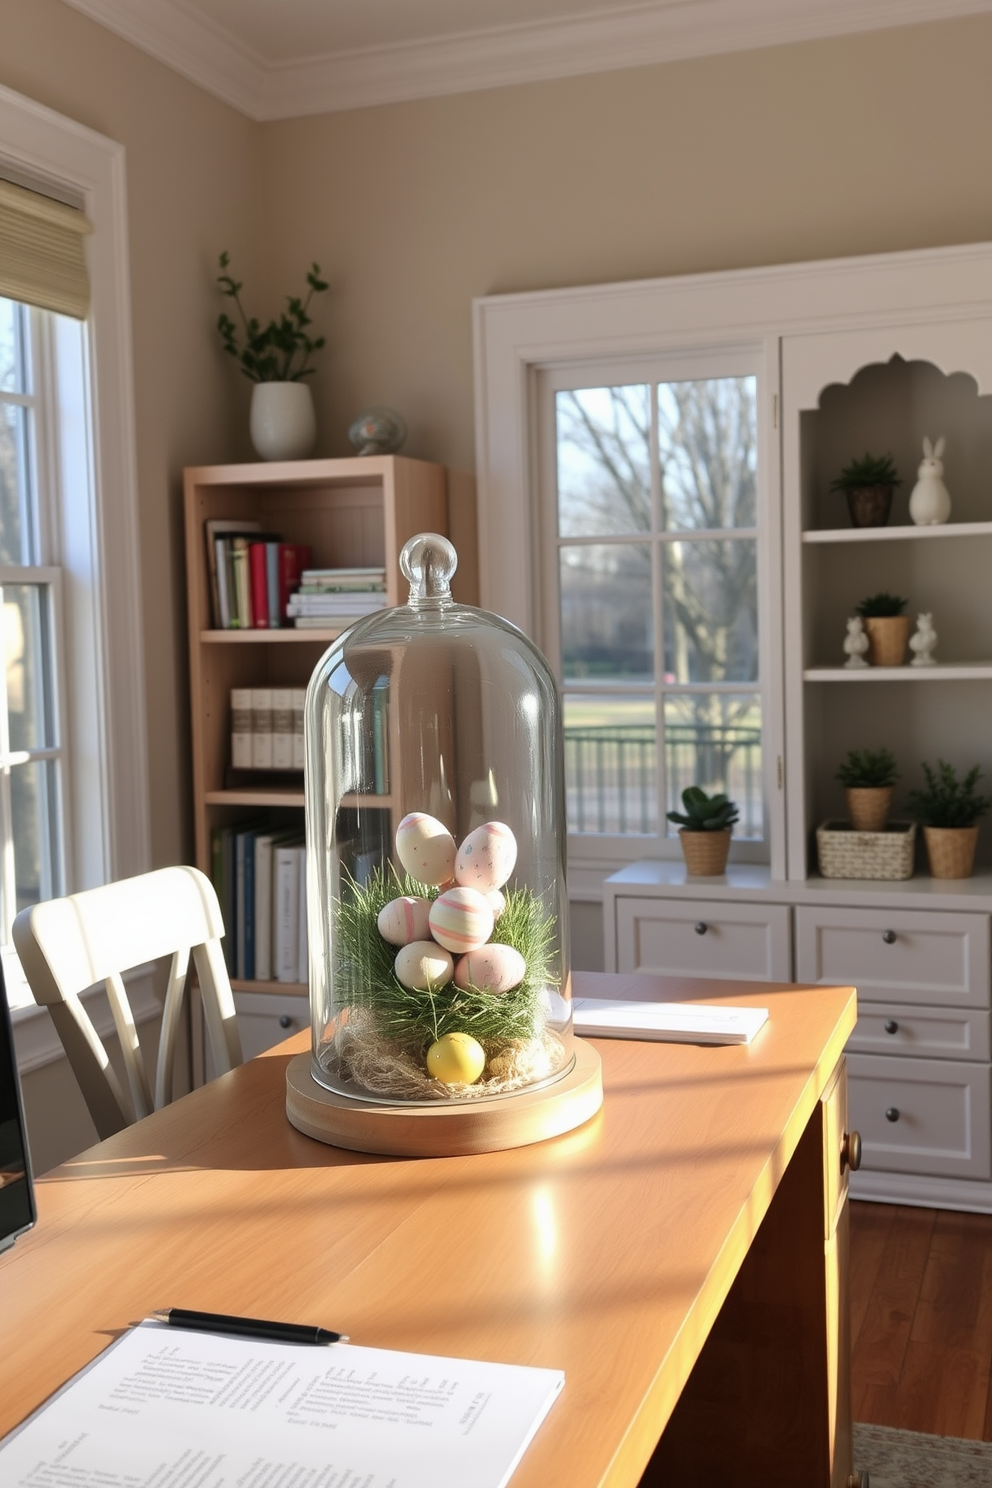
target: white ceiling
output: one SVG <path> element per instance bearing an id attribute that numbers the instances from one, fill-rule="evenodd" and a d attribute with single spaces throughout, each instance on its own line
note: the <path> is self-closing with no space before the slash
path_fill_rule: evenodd
<path id="1" fill-rule="evenodd" d="M 581 74 L 992 11 L 992 0 L 660 0 L 632 6 L 628 0 L 66 0 L 70 4 L 255 119 L 276 119 Z"/>

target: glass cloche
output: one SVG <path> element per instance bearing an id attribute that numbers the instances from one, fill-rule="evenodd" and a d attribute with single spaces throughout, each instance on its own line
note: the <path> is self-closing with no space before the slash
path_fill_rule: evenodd
<path id="1" fill-rule="evenodd" d="M 555 1081 L 573 1065 L 564 853 L 565 820 L 560 698 L 547 662 L 520 630 L 498 616 L 454 602 L 449 587 L 458 559 L 447 538 L 423 533 L 405 544 L 399 564 L 411 587 L 407 604 L 364 618 L 339 637 L 321 659 L 309 684 L 305 711 L 307 872 L 313 1078 L 334 1093 L 387 1103 L 466 1102 L 506 1096 Z"/>

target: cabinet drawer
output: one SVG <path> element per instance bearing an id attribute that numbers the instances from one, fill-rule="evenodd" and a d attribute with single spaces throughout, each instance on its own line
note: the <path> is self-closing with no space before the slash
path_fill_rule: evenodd
<path id="1" fill-rule="evenodd" d="M 652 972 L 670 975 L 787 981 L 791 979 L 790 913 L 787 906 L 739 904 L 680 899 L 670 900 L 621 896 L 616 899 L 618 972 Z"/>
<path id="2" fill-rule="evenodd" d="M 888 1058 L 852 1054 L 848 1056 L 849 1099 L 852 1124 L 862 1133 L 863 1169 L 978 1179 L 992 1177 L 990 1154 L 990 1066 L 929 1059 Z"/>
<path id="3" fill-rule="evenodd" d="M 814 908 L 798 907 L 796 913 L 797 978 L 802 981 L 825 985 L 854 984 L 865 1001 L 930 1004 L 982 1008 L 989 1007 L 989 918 L 981 914 Z"/>
<path id="4" fill-rule="evenodd" d="M 985 1061 L 991 1057 L 990 1024 L 992 1017 L 988 1011 L 947 1008 L 926 1008 L 906 1004 L 862 1002 L 859 997 L 857 1026 L 847 1046 L 849 1052 L 965 1060 L 974 1062 Z"/>
<path id="5" fill-rule="evenodd" d="M 311 1025 L 309 999 L 303 996 L 242 992 L 233 993 L 244 1060 L 251 1059 Z M 208 1080 L 216 1076 L 209 1040 L 204 1036 L 204 1077 Z"/>

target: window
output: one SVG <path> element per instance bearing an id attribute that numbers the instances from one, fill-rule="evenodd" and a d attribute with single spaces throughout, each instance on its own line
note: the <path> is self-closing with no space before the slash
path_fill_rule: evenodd
<path id="1" fill-rule="evenodd" d="M 12 921 L 19 909 L 63 891 L 65 859 L 64 774 L 60 727 L 62 708 L 57 666 L 60 619 L 60 570 L 50 565 L 52 516 L 44 454 L 47 402 L 43 391 L 53 380 L 45 375 L 45 313 L 0 297 L 0 627 L 5 673 L 0 693 L 0 942 L 9 946 Z"/>
<path id="2" fill-rule="evenodd" d="M 26 306 L 30 294 L 5 285 L 0 308 L 0 567 L 4 684 L 0 694 L 0 946 L 14 1005 L 31 1002 L 7 936 L 16 910 L 39 897 L 84 888 L 148 869 L 150 856 L 137 512 L 123 147 L 0 86 L 0 181 L 81 210 L 92 227 L 85 249 L 92 300 L 85 320 Z M 21 1068 L 45 1062 L 56 1049 L 45 1020 L 32 1020 L 28 1008 L 18 1015 Z"/>
<path id="3" fill-rule="evenodd" d="M 680 806 L 681 792 L 689 783 L 728 793 L 740 806 L 736 838 L 758 843 L 764 838 L 757 588 L 757 481 L 756 376 L 752 373 L 716 376 L 684 375 L 582 387 L 573 369 L 544 377 L 546 412 L 553 422 L 554 467 L 552 488 L 544 490 L 545 643 L 557 664 L 563 695 L 569 832 L 583 836 L 653 839 L 675 836 L 666 811 Z"/>

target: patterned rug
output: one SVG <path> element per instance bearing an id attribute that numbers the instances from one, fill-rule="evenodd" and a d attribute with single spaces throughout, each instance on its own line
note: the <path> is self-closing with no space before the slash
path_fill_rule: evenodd
<path id="1" fill-rule="evenodd" d="M 933 1436 L 872 1425 L 854 1424 L 854 1467 L 870 1473 L 870 1488 L 988 1488 L 992 1483 L 992 1443 Z"/>

